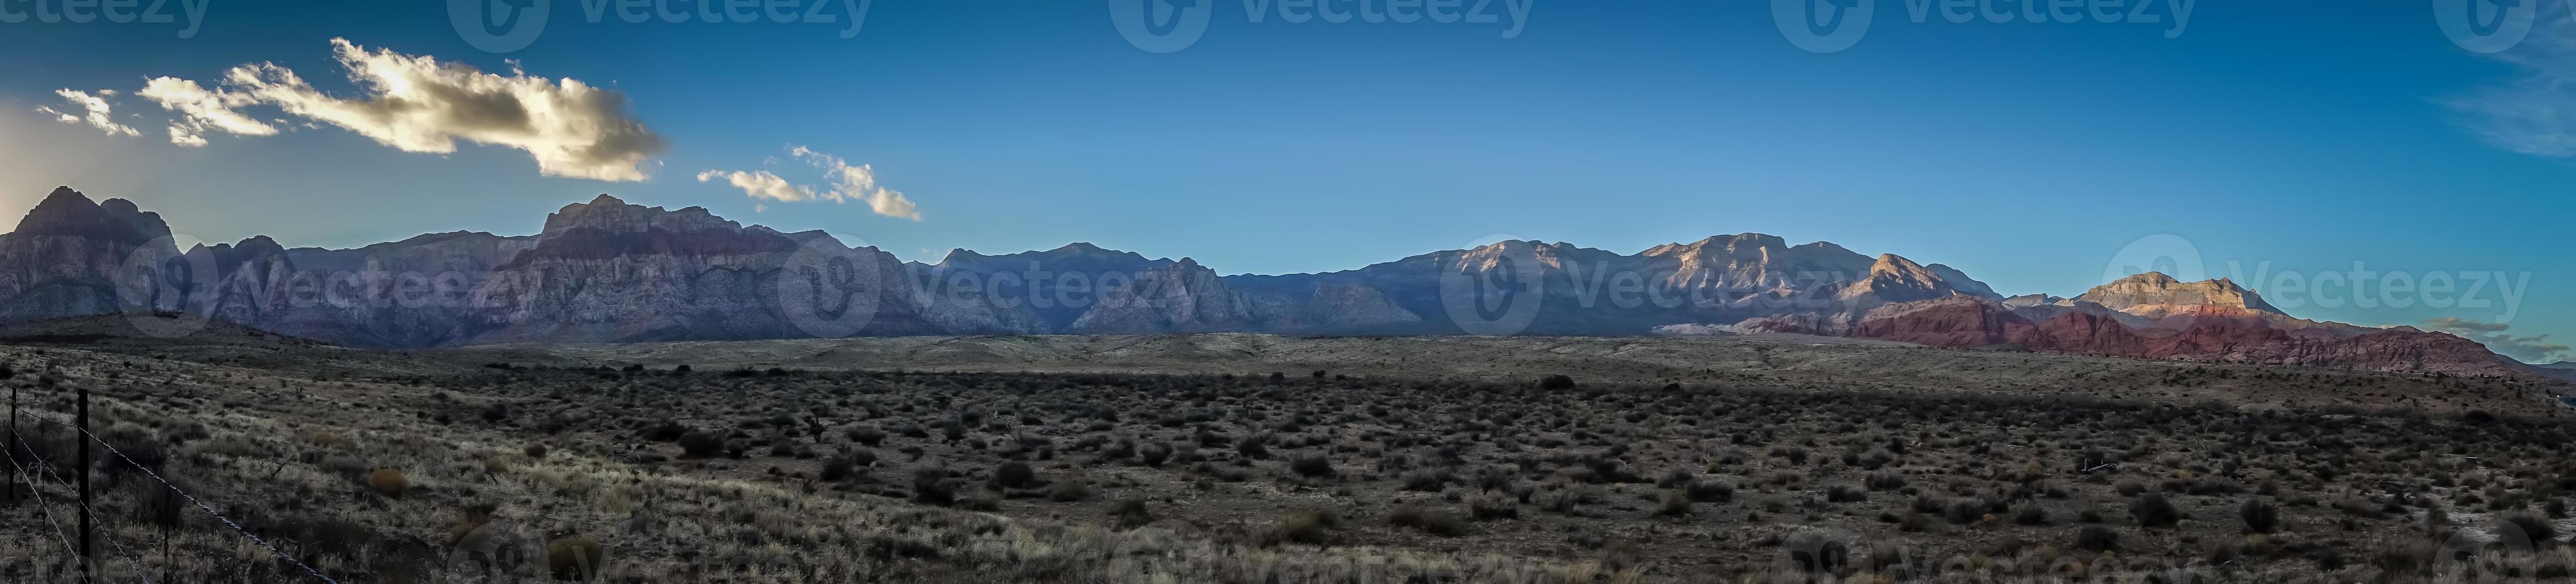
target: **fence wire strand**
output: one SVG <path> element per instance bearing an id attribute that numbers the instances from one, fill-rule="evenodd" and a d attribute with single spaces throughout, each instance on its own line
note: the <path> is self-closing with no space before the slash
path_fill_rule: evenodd
<path id="1" fill-rule="evenodd" d="M 70 428 L 97 443 L 119 459 L 132 466 L 214 518 L 233 531 L 300 569 L 313 578 L 332 584 L 340 584 L 338 581 L 276 547 L 268 541 L 253 534 L 196 497 L 166 480 L 157 473 L 135 461 L 93 433 L 74 424 L 36 414 L 26 413 L 20 415 Z"/>
<path id="2" fill-rule="evenodd" d="M 150 584 L 150 579 L 144 563 L 134 554 L 113 537 L 96 538 L 108 542 L 115 550 L 116 556 L 124 559 L 136 566 L 144 584 Z M 50 484 L 67 485 L 71 482 L 64 479 L 54 472 L 50 461 L 37 460 L 40 464 L 34 466 L 43 472 Z M 24 436 L 19 436 L 17 445 L 25 447 L 28 452 L 33 453 L 33 447 L 25 442 Z M 99 514 L 94 506 L 82 505 L 84 509 L 95 515 Z"/>
<path id="3" fill-rule="evenodd" d="M 52 513 L 50 507 L 45 501 L 40 488 L 35 483 L 35 475 L 19 462 L 15 455 L 17 451 L 15 445 L 10 445 L 7 458 L 11 466 L 17 470 L 20 477 L 27 482 L 30 492 L 34 497 L 36 503 L 67 555 L 76 554 L 76 550 L 62 530 L 59 522 Z"/>

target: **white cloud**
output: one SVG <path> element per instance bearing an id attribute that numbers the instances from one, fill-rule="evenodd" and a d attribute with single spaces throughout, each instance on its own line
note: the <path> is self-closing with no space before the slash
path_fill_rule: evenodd
<path id="1" fill-rule="evenodd" d="M 171 143 L 184 147 L 203 147 L 208 143 L 202 136 L 195 132 L 175 124 L 168 128 Z"/>
<path id="2" fill-rule="evenodd" d="M 828 188 L 812 188 L 795 185 L 769 171 L 705 171 L 697 176 L 702 183 L 721 177 L 753 198 L 785 202 L 824 200 L 836 202 L 860 201 L 869 205 L 872 211 L 880 215 L 921 221 L 922 217 L 915 204 L 901 192 L 878 186 L 870 165 L 850 165 L 842 158 L 812 150 L 802 146 L 791 146 L 789 151 L 792 156 L 823 170 L 831 183 Z"/>
<path id="3" fill-rule="evenodd" d="M 159 77 L 150 80 L 137 95 L 151 100 L 166 109 L 180 114 L 181 118 L 170 122 L 169 131 L 172 144 L 188 147 L 198 147 L 207 144 L 201 133 L 210 128 L 238 135 L 265 136 L 278 134 L 278 129 L 241 113 L 238 108 L 258 103 L 259 97 L 240 92 L 209 91 L 194 81 L 167 77 Z"/>
<path id="4" fill-rule="evenodd" d="M 919 222 L 922 218 L 914 203 L 900 192 L 879 188 L 867 198 L 873 212 L 884 216 L 906 218 Z"/>
<path id="5" fill-rule="evenodd" d="M 2515 152 L 2553 158 L 2576 158 L 2576 20 L 2569 17 L 2566 6 L 2554 2 L 2543 7 L 2556 14 L 2542 15 L 2523 44 L 2488 56 L 2521 69 L 2514 78 L 2448 101 L 2446 105 L 2464 116 L 2462 122 L 2492 145 Z"/>
<path id="6" fill-rule="evenodd" d="M 112 105 L 105 99 L 116 94 L 111 90 L 100 90 L 93 94 L 64 88 L 56 91 L 68 104 L 85 111 L 85 116 L 76 116 L 45 107 L 39 107 L 38 111 L 56 116 L 57 120 L 67 123 L 85 123 L 110 135 L 140 136 L 139 130 L 117 123 L 112 119 Z"/>
<path id="7" fill-rule="evenodd" d="M 48 106 L 38 106 L 35 110 L 41 113 L 56 117 L 58 121 L 68 124 L 77 124 L 81 122 L 81 117 L 62 113 Z"/>
<path id="8" fill-rule="evenodd" d="M 851 165 L 839 157 L 814 151 L 803 146 L 791 146 L 790 154 L 824 170 L 834 183 L 827 196 L 835 201 L 856 200 L 867 202 L 875 213 L 891 217 L 905 218 L 920 222 L 922 218 L 915 204 L 900 192 L 878 186 L 871 165 Z"/>
<path id="9" fill-rule="evenodd" d="M 731 185 L 744 191 L 752 198 L 788 202 L 814 200 L 817 195 L 813 190 L 794 185 L 769 171 L 717 171 L 709 170 L 696 175 L 699 182 L 708 182 L 721 177 Z"/>
<path id="10" fill-rule="evenodd" d="M 208 90 L 194 81 L 165 77 L 153 79 L 142 94 L 182 116 L 172 123 L 172 142 L 184 145 L 203 143 L 202 132 L 210 128 L 240 135 L 274 135 L 278 126 L 316 128 L 315 122 L 343 128 L 405 152 L 454 153 L 458 140 L 528 151 L 544 175 L 612 181 L 646 181 L 645 162 L 665 150 L 665 141 L 629 114 L 624 95 L 571 79 L 536 77 L 514 69 L 507 75 L 485 73 L 470 66 L 384 50 L 369 51 L 344 39 L 332 39 L 336 59 L 359 89 L 356 95 L 344 98 L 323 92 L 287 68 L 271 63 L 235 66 L 225 74 L 222 90 Z M 274 126 L 241 113 L 239 108 L 267 104 L 305 121 L 292 125 L 280 118 Z"/>
<path id="11" fill-rule="evenodd" d="M 571 79 L 555 80 L 514 71 L 508 76 L 485 73 L 468 66 L 381 50 L 370 52 L 343 39 L 333 39 L 336 56 L 365 94 L 359 99 L 341 99 L 322 93 L 283 67 L 267 64 L 235 67 L 226 79 L 288 112 L 350 130 L 406 152 L 452 153 L 456 139 L 521 149 L 534 156 L 542 174 L 613 181 L 641 181 L 648 177 L 639 167 L 666 147 L 660 137 L 628 115 L 624 95 Z"/>

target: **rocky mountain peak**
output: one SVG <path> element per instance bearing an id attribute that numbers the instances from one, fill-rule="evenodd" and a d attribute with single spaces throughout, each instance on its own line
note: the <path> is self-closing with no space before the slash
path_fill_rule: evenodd
<path id="1" fill-rule="evenodd" d="M 197 244 L 187 252 L 193 254 L 203 250 L 210 250 L 218 253 L 252 255 L 283 255 L 287 250 L 267 235 L 256 235 L 236 243 Z"/>
<path id="2" fill-rule="evenodd" d="M 2181 282 L 2163 273 L 2153 271 L 2122 278 L 2095 288 L 2079 296 L 2076 300 L 2093 302 L 2122 312 L 2169 312 L 2176 307 L 2216 307 L 2277 314 L 2283 313 L 2260 298 L 2258 294 L 2225 278 L 2192 282 Z"/>
<path id="3" fill-rule="evenodd" d="M 1725 257 L 1761 257 L 1768 254 L 1791 249 L 1780 236 L 1750 232 L 1731 235 L 1715 235 L 1690 243 L 1673 243 L 1656 246 L 1640 253 L 1644 256 L 1674 256 L 1689 259 L 1694 259 L 1706 256 Z"/>
<path id="4" fill-rule="evenodd" d="M 1860 303 L 1907 302 L 1942 298 L 1953 294 L 1957 291 L 1938 274 L 1919 264 L 1895 254 L 1882 254 L 1875 260 L 1865 277 L 1847 287 L 1837 295 L 1838 299 Z"/>
<path id="5" fill-rule="evenodd" d="M 169 228 L 157 213 L 141 211 L 133 202 L 123 199 L 112 198 L 100 203 L 94 203 L 85 195 L 66 186 L 57 188 L 24 216 L 15 233 L 21 235 L 74 236 L 130 244 L 139 244 L 171 235 Z"/>
<path id="6" fill-rule="evenodd" d="M 547 217 L 540 239 L 556 237 L 574 229 L 591 229 L 609 233 L 641 233 L 656 230 L 672 232 L 687 232 L 709 230 L 737 231 L 743 229 L 740 224 L 714 215 L 705 208 L 694 206 L 676 210 L 630 204 L 610 195 L 602 194 L 587 203 L 569 204 Z"/>
<path id="7" fill-rule="evenodd" d="M 1922 265 L 1892 253 L 1879 255 L 1870 270 L 1872 275 L 1893 275 L 1924 280 L 1939 280 L 1940 278 Z"/>

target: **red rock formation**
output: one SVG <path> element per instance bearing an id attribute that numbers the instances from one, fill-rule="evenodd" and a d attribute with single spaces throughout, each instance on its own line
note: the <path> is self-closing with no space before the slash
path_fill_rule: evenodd
<path id="1" fill-rule="evenodd" d="M 2028 347 L 2033 344 L 2046 345 L 2037 326 L 2027 319 L 1990 300 L 1964 295 L 1955 295 L 1938 299 L 1890 305 L 1870 312 L 1855 328 L 1851 336 L 1906 342 L 1942 347 L 1984 347 L 2002 345 L 2015 345 L 2045 350 L 2045 347 Z"/>
<path id="2" fill-rule="evenodd" d="M 1956 348 L 2014 347 L 2038 351 L 2142 358 L 2307 366 L 2394 372 L 2449 373 L 2463 375 L 2512 375 L 2522 370 L 2473 341 L 2444 333 L 2386 330 L 2348 336 L 2320 327 L 2279 327 L 2274 320 L 2236 307 L 2214 306 L 2163 311 L 2173 316 L 2150 320 L 2146 326 L 2131 327 L 2106 311 L 2066 310 L 2033 322 L 2030 307 L 2017 311 L 1998 301 L 1961 294 L 1941 299 L 1889 305 L 1870 312 L 1851 330 L 1851 336 Z"/>

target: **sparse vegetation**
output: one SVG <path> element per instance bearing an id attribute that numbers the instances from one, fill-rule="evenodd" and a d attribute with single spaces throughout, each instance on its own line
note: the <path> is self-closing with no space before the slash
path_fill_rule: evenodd
<path id="1" fill-rule="evenodd" d="M 99 423 L 112 442 L 348 581 L 427 581 L 370 567 L 432 563 L 474 546 L 514 545 L 545 578 L 662 584 L 664 575 L 619 570 L 675 565 L 679 548 L 716 562 L 808 561 L 890 582 L 1150 582 L 1099 576 L 1120 550 L 1150 549 L 1306 565 L 1402 556 L 1479 569 L 1534 565 L 1532 584 L 1771 580 L 1784 559 L 1843 581 L 1937 581 L 1986 569 L 2095 570 L 2107 556 L 2158 571 L 2204 569 L 2192 582 L 2264 580 L 2362 582 L 2502 550 L 2409 548 L 2430 535 L 2526 533 L 2524 541 L 2555 542 L 2576 431 L 2556 420 L 2309 408 L 2254 412 L 2226 405 L 1774 386 L 1751 376 L 1720 383 L 1621 383 L 1584 369 L 1559 382 L 1525 373 L 1493 380 L 1382 378 L 1349 373 L 1158 375 L 780 371 L 688 376 L 661 369 L 466 366 L 432 375 L 364 377 L 92 354 L 0 352 L 0 363 L 96 388 Z M 133 477 L 103 481 L 111 538 L 133 548 L 164 513 Z M 1171 574 L 1169 581 L 1233 582 L 1251 570 L 1238 566 Z M 0 544 L 43 550 L 48 534 L 0 527 Z M 53 461 L 72 447 L 67 437 L 37 433 L 28 441 Z M 225 542 L 192 514 L 166 513 L 201 542 Z M 60 412 L 59 394 L 18 377 L 38 408 Z M 10 525 L 43 525 L 32 504 L 0 507 Z M 288 579 L 281 566 L 237 561 L 255 582 Z M 608 556 L 606 573 L 566 566 Z"/>
<path id="2" fill-rule="evenodd" d="M 369 474 L 367 481 L 369 488 L 382 496 L 399 498 L 411 488 L 411 484 L 403 472 L 397 469 L 380 469 Z"/>

